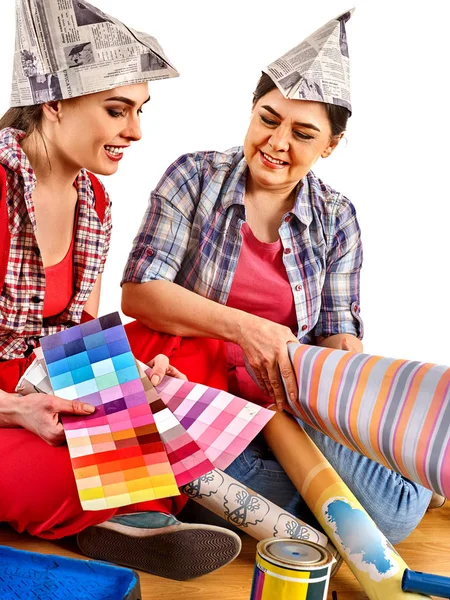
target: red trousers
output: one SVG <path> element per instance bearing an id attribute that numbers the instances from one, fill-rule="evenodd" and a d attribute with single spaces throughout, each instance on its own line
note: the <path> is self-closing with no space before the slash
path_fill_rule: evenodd
<path id="1" fill-rule="evenodd" d="M 158 511 L 177 515 L 188 499 L 182 495 L 175 497 L 141 503 L 119 508 L 97 511 L 83 511 L 79 500 L 67 446 L 52 447 L 34 434 L 22 428 L 0 428 L 0 522 L 7 522 L 19 532 L 27 531 L 32 535 L 49 539 L 55 539 L 74 534 L 89 526 L 101 523 L 118 514 L 145 511 Z M 227 377 L 225 347 L 222 341 L 200 338 L 182 338 L 152 331 L 136 321 L 125 326 L 134 356 L 143 362 L 149 362 L 156 354 L 163 353 L 169 357 L 171 364 L 187 375 L 189 380 L 222 389 L 227 389 Z M 0 362 L 0 389 L 13 393 L 18 380 L 32 361 L 32 357 Z"/>

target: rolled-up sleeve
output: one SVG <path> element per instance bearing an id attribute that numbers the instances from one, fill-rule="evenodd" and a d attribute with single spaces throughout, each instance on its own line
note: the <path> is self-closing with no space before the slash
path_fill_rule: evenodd
<path id="1" fill-rule="evenodd" d="M 176 276 L 180 269 L 188 247 L 192 224 L 198 202 L 200 186 L 199 171 L 195 158 L 191 155 L 184 155 L 169 167 L 156 188 L 152 193 L 138 233 L 134 240 L 133 244 L 123 276 L 121 284 L 129 282 L 142 283 L 154 280 L 174 281 Z"/>
<path id="2" fill-rule="evenodd" d="M 319 318 L 314 331 L 316 336 L 328 337 L 332 335 L 346 333 L 354 335 L 362 340 L 363 334 L 363 325 L 360 315 L 360 273 L 363 256 L 360 230 L 354 207 L 347 199 L 342 196 L 336 200 L 324 221 L 325 232 L 328 239 L 328 248 L 326 272 L 321 295 L 321 308 Z"/>

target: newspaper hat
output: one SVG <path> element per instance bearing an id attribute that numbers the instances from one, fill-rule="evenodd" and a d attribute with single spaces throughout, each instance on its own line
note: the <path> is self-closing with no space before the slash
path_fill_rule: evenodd
<path id="1" fill-rule="evenodd" d="M 106 90 L 121 86 L 178 76 L 176 69 L 172 66 L 155 38 L 132 29 L 83 0 L 16 0 L 16 38 L 11 103 L 11 107 L 33 105 L 51 101 L 70 98 Z"/>
<path id="2" fill-rule="evenodd" d="M 285 98 L 318 101 L 343 106 L 351 112 L 349 58 L 345 23 L 351 18 L 354 8 L 335 18 L 309 36 L 297 46 L 269 65 L 264 71 L 274 82 Z"/>

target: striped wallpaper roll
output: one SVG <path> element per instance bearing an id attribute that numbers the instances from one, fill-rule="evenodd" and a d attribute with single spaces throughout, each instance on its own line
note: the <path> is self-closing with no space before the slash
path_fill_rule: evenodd
<path id="1" fill-rule="evenodd" d="M 338 442 L 390 468 L 404 476 L 444 496 L 450 497 L 450 367 L 381 357 L 290 343 L 289 352 L 297 377 L 299 389 L 299 400 L 290 406 L 297 416 Z"/>

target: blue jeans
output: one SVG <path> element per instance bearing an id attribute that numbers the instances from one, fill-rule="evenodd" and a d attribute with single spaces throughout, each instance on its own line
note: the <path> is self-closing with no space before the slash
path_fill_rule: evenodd
<path id="1" fill-rule="evenodd" d="M 335 442 L 325 435 L 302 423 L 305 430 L 391 543 L 396 544 L 408 536 L 422 519 L 431 498 L 432 492 L 367 458 Z M 317 522 L 285 473 L 260 435 L 248 447 L 226 470 L 228 474 L 268 499 L 312 525 L 317 526 Z"/>

